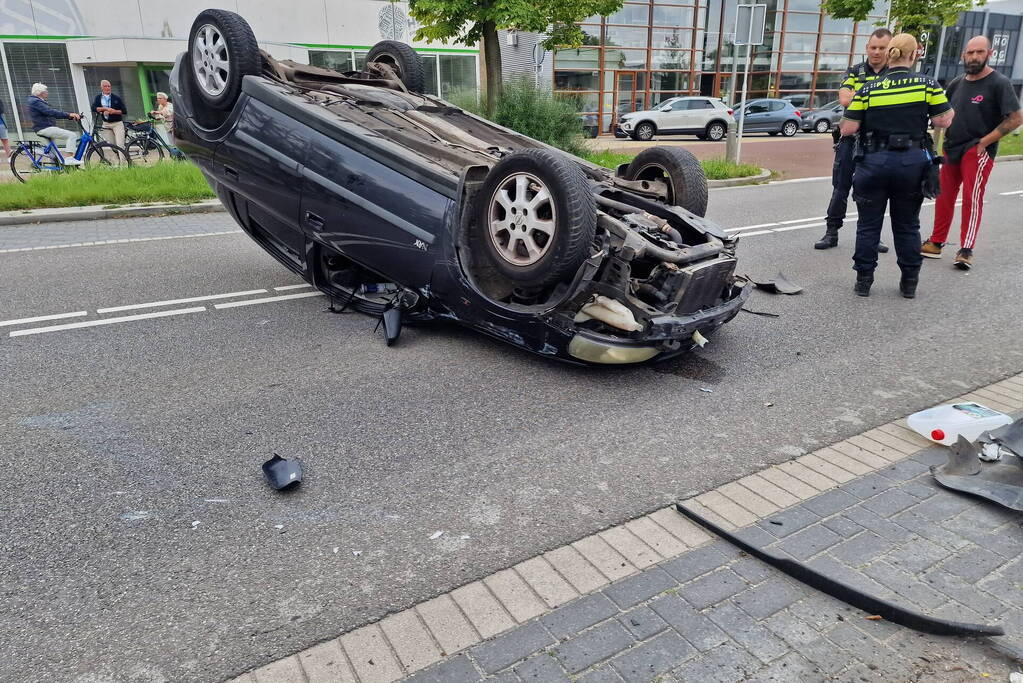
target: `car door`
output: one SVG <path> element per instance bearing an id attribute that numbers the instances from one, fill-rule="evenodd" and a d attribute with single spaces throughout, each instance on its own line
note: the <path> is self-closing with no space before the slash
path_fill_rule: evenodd
<path id="1" fill-rule="evenodd" d="M 795 117 L 794 111 L 788 107 L 786 102 L 774 100 L 767 102 L 767 112 L 763 120 L 764 124 L 761 130 L 770 131 L 780 131 L 785 121 Z"/>
<path id="2" fill-rule="evenodd" d="M 744 127 L 744 132 L 760 132 L 767 130 L 768 106 L 765 101 L 755 101 L 747 105 Z"/>
<path id="3" fill-rule="evenodd" d="M 716 117 L 717 113 L 714 106 L 709 100 L 703 99 L 690 100 L 690 115 L 687 124 L 687 128 L 693 132 L 702 132 L 710 121 Z"/>
<path id="4" fill-rule="evenodd" d="M 661 112 L 659 116 L 658 130 L 662 132 L 669 132 L 681 130 L 687 128 L 687 118 L 689 114 L 689 108 L 691 101 L 686 99 L 680 99 L 670 103 L 670 110 Z M 663 105 L 656 108 L 659 110 L 663 108 Z"/>
<path id="5" fill-rule="evenodd" d="M 390 166 L 322 133 L 311 131 L 312 140 L 303 173 L 302 210 L 303 221 L 308 238 L 326 245 L 389 280 L 412 286 L 428 285 L 440 245 L 440 234 L 453 204 L 451 200 Z"/>
<path id="6" fill-rule="evenodd" d="M 214 162 L 218 180 L 232 193 L 235 206 L 245 226 L 256 240 L 286 265 L 301 272 L 305 267 L 305 240 L 300 218 L 300 200 L 302 181 L 300 170 L 309 141 L 305 127 L 258 99 L 246 97 L 236 125 L 217 149 Z"/>

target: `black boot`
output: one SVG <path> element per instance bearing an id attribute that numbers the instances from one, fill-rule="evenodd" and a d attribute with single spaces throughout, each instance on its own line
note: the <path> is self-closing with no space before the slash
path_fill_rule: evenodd
<path id="1" fill-rule="evenodd" d="M 821 250 L 836 247 L 838 244 L 838 227 L 834 227 L 828 226 L 824 235 L 824 236 L 814 244 L 814 249 Z"/>
<path id="2" fill-rule="evenodd" d="M 903 275 L 900 281 L 899 287 L 901 293 L 904 298 L 911 299 L 915 298 L 916 294 L 916 290 L 918 283 L 918 276 L 912 276 L 912 277 Z"/>
<path id="3" fill-rule="evenodd" d="M 870 289 L 874 280 L 873 273 L 868 274 L 858 274 L 856 282 L 854 286 L 854 293 L 859 296 L 864 297 L 869 297 L 870 293 Z"/>
<path id="4" fill-rule="evenodd" d="M 889 251 L 889 247 L 882 242 L 878 242 L 877 247 L 877 252 L 880 253 L 888 253 Z"/>

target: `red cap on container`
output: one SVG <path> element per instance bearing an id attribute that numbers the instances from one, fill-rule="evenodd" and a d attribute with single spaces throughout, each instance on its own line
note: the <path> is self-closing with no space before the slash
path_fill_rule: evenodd
<path id="1" fill-rule="evenodd" d="M 945 439 L 945 432 L 941 429 L 934 429 L 931 433 L 932 440 L 937 441 L 941 441 Z"/>

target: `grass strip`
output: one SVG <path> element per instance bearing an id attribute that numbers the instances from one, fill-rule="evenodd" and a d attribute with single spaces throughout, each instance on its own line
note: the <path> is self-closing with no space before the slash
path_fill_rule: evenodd
<path id="1" fill-rule="evenodd" d="M 100 205 L 104 206 L 163 202 L 186 204 L 213 198 L 213 193 L 199 169 L 190 162 L 164 161 L 147 167 L 71 169 L 63 173 L 49 172 L 41 173 L 24 184 L 16 181 L 0 183 L 0 210 L 11 210 Z"/>
<path id="2" fill-rule="evenodd" d="M 762 171 L 759 166 L 752 164 L 734 164 L 722 158 L 713 158 L 700 161 L 708 180 L 714 180 L 747 177 L 757 175 Z M 605 150 L 601 150 L 585 154 L 583 158 L 591 162 L 614 170 L 618 165 L 631 162 L 636 154 L 621 153 Z"/>

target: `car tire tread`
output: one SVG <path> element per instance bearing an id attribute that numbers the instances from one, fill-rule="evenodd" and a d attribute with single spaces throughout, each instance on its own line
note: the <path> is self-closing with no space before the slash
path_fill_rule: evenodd
<path id="1" fill-rule="evenodd" d="M 399 41 L 389 40 L 377 42 L 366 55 L 366 63 L 374 61 L 382 54 L 389 54 L 400 62 L 401 71 L 400 78 L 402 82 L 409 91 L 416 94 L 421 94 L 425 92 L 425 68 L 421 57 L 412 47 Z"/>
<path id="2" fill-rule="evenodd" d="M 699 162 L 693 154 L 684 148 L 658 146 L 645 149 L 636 156 L 626 169 L 625 176 L 627 180 L 635 180 L 644 170 L 652 165 L 660 166 L 671 180 L 674 193 L 673 204 L 681 207 L 701 217 L 706 214 L 709 198 L 709 192 L 705 173 Z M 677 196 L 680 184 L 683 189 L 682 196 Z"/>

